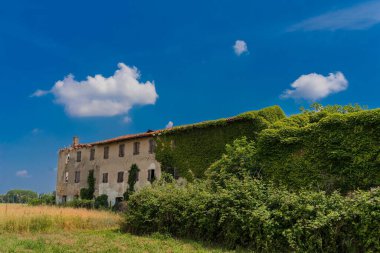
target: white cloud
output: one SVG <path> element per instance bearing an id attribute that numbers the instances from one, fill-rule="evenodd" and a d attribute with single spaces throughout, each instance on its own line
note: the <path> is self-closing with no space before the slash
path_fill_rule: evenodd
<path id="1" fill-rule="evenodd" d="M 371 27 L 376 24 L 380 23 L 380 0 L 376 0 L 374 1 L 369 1 L 347 8 L 339 10 L 326 13 L 303 21 L 290 27 L 288 30 L 290 31 L 303 30 L 307 31 L 320 30 L 337 30 L 341 29 L 348 30 L 357 30 L 366 29 Z"/>
<path id="2" fill-rule="evenodd" d="M 313 73 L 306 75 L 301 76 L 295 81 L 291 85 L 292 89 L 285 90 L 281 97 L 285 98 L 304 99 L 314 101 L 326 97 L 331 94 L 340 92 L 346 90 L 348 86 L 348 82 L 344 76 L 342 72 L 330 73 L 327 77 L 319 74 Z"/>
<path id="3" fill-rule="evenodd" d="M 175 124 L 171 121 L 169 121 L 166 126 L 165 128 L 168 129 L 172 128 L 174 125 Z"/>
<path id="4" fill-rule="evenodd" d="M 46 91 L 38 89 L 39 90 L 36 90 L 33 94 L 32 93 L 30 97 L 40 97 L 45 95 L 49 93 L 49 91 Z"/>
<path id="5" fill-rule="evenodd" d="M 75 80 L 73 75 L 66 76 L 63 81 L 57 81 L 50 91 L 44 91 L 38 90 L 31 96 L 42 96 L 48 93 L 52 93 L 55 97 L 55 102 L 64 106 L 67 113 L 71 116 L 78 117 L 101 116 L 105 116 L 126 115 L 131 108 L 136 105 L 144 105 L 155 104 L 158 97 L 154 83 L 149 81 L 142 83 L 139 82 L 140 75 L 136 67 L 131 68 L 122 63 L 118 64 L 119 69 L 115 72 L 113 76 L 108 77 L 104 77 L 100 74 L 93 77 L 88 76 L 86 80 L 80 81 Z"/>
<path id="6" fill-rule="evenodd" d="M 236 40 L 234 45 L 233 47 L 235 54 L 239 56 L 244 53 L 248 52 L 248 50 L 247 43 L 245 41 L 241 40 Z"/>
<path id="7" fill-rule="evenodd" d="M 129 117 L 127 116 L 123 118 L 123 123 L 126 123 L 127 124 L 132 122 L 132 119 Z"/>
<path id="8" fill-rule="evenodd" d="M 27 170 L 21 170 L 16 172 L 16 176 L 19 177 L 25 178 L 30 177 L 30 176 Z"/>

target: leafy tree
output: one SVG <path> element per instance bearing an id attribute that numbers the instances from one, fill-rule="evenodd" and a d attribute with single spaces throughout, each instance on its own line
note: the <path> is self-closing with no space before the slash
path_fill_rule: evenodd
<path id="1" fill-rule="evenodd" d="M 12 190 L 11 190 L 6 193 L 3 198 L 4 202 L 11 203 L 26 203 L 31 199 L 39 197 L 37 196 L 39 195 L 35 192 L 29 190 L 25 190 L 16 189 Z"/>

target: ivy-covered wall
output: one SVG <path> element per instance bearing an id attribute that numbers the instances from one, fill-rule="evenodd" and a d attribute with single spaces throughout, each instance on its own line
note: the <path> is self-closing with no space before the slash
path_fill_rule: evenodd
<path id="1" fill-rule="evenodd" d="M 245 136 L 249 139 L 256 140 L 260 131 L 269 127 L 275 122 L 286 117 L 281 108 L 277 106 L 273 106 L 257 111 L 247 112 L 231 118 L 204 122 L 196 124 L 177 127 L 163 132 L 156 137 L 157 146 L 156 153 L 156 159 L 161 162 L 163 169 L 171 167 L 176 168 L 181 176 L 190 180 L 194 178 L 202 178 L 206 169 L 214 162 L 219 159 L 225 150 L 225 145 L 240 137 Z"/>
<path id="2" fill-rule="evenodd" d="M 364 189 L 380 185 L 380 109 L 343 114 L 320 112 L 299 114 L 276 122 L 272 127 L 261 132 L 257 144 L 257 157 L 264 178 L 271 179 L 297 188 L 304 187 L 309 187 L 331 191 L 338 189 L 345 192 L 359 188 Z"/>

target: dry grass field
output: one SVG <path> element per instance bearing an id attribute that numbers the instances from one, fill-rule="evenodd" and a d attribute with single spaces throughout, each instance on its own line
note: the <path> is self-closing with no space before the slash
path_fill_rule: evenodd
<path id="1" fill-rule="evenodd" d="M 0 204 L 0 231 L 7 232 L 23 233 L 26 232 L 44 232 L 61 230 L 68 231 L 72 230 L 97 229 L 102 229 L 117 228 L 121 220 L 121 216 L 105 211 L 95 211 L 83 209 L 66 208 L 49 206 L 30 206 L 18 204 Z"/>
<path id="2" fill-rule="evenodd" d="M 158 234 L 147 236 L 136 236 L 119 232 L 119 223 L 123 217 L 111 212 L 80 209 L 54 207 L 50 206 L 32 206 L 13 204 L 0 204 L 0 253 L 23 252 L 53 253 L 60 252 L 162 252 L 226 252 L 225 250 L 206 246 L 192 241 L 183 240 L 179 240 Z"/>

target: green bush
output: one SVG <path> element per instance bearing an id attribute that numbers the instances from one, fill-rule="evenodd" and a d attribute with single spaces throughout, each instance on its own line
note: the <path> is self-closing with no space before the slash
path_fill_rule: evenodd
<path id="1" fill-rule="evenodd" d="M 47 194 L 41 194 L 36 198 L 30 199 L 28 202 L 29 205 L 37 206 L 38 205 L 55 205 L 56 203 L 56 199 L 55 192 Z"/>
<path id="2" fill-rule="evenodd" d="M 98 209 L 105 209 L 109 208 L 108 197 L 106 194 L 103 194 L 95 198 L 94 205 L 95 208 Z"/>
<path id="3" fill-rule="evenodd" d="M 226 151 L 219 160 L 212 164 L 208 170 L 206 171 L 206 175 L 209 180 L 211 185 L 225 186 L 225 181 L 229 181 L 231 177 L 235 177 L 241 179 L 247 174 L 257 178 L 261 178 L 261 174 L 256 161 L 256 147 L 254 141 L 248 141 L 246 137 L 244 137 L 235 140 L 232 144 L 226 144 Z"/>
<path id="4" fill-rule="evenodd" d="M 69 207 L 78 208 L 80 208 L 93 209 L 95 201 L 93 200 L 79 199 L 75 199 L 71 201 L 69 201 L 62 205 Z"/>
<path id="5" fill-rule="evenodd" d="M 329 194 L 322 192 L 303 190 L 297 193 L 289 191 L 282 187 L 275 186 L 269 183 L 247 177 L 241 180 L 233 177 L 225 185 L 214 190 L 205 182 L 195 182 L 181 187 L 175 183 L 155 184 L 151 187 L 144 188 L 130 197 L 123 227 L 125 231 L 141 234 L 158 232 L 175 236 L 201 240 L 223 244 L 231 248 L 244 247 L 260 252 L 380 252 L 379 240 L 380 236 L 380 189 L 374 189 L 367 192 L 359 191 L 348 197 L 343 197 L 337 193 Z"/>

